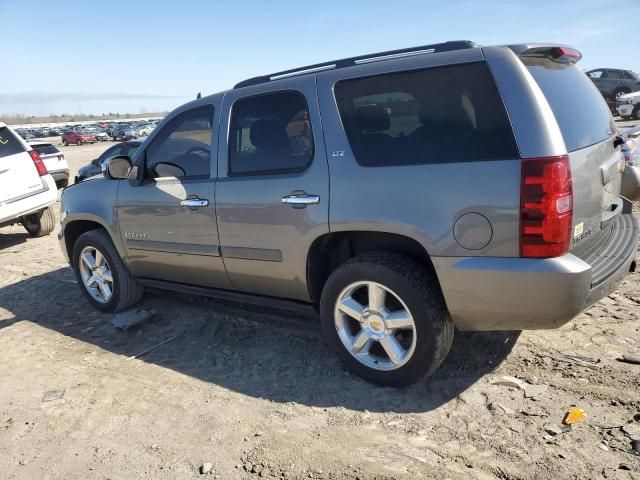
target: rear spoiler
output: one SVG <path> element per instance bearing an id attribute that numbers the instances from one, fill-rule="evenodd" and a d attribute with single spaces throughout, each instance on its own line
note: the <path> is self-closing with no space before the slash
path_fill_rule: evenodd
<path id="1" fill-rule="evenodd" d="M 532 57 L 547 58 L 560 63 L 572 63 L 574 64 L 581 60 L 582 56 L 581 52 L 576 49 L 566 45 L 552 44 L 520 44 L 516 45 L 509 45 L 508 47 L 517 55 L 521 57 Z"/>

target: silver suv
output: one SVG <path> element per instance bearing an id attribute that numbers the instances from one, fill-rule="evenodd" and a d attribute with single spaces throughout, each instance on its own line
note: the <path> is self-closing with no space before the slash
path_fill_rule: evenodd
<path id="1" fill-rule="evenodd" d="M 230 90 L 190 102 L 169 114 L 131 157 L 114 157 L 106 163 L 105 174 L 66 189 L 63 194 L 60 241 L 89 303 L 108 313 L 128 308 L 140 299 L 145 285 L 294 308 L 318 307 L 326 337 L 348 369 L 376 384 L 402 386 L 433 372 L 448 354 L 456 327 L 461 330 L 541 329 L 558 327 L 611 291 L 634 266 L 639 231 L 629 201 L 619 196 L 623 159 L 614 122 L 604 100 L 587 76 L 576 65 L 581 53 L 565 46 L 534 44 L 481 47 L 465 40 L 333 61 L 246 80 Z"/>

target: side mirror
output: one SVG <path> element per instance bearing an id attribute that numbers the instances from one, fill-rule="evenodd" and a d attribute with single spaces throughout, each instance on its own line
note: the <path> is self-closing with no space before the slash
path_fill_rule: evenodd
<path id="1" fill-rule="evenodd" d="M 103 167 L 103 174 L 105 178 L 112 179 L 126 179 L 128 176 L 132 168 L 132 163 L 131 159 L 127 156 L 116 156 L 111 158 L 106 161 Z"/>

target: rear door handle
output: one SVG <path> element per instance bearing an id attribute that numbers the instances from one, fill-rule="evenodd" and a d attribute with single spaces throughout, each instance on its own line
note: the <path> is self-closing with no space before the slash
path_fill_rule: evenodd
<path id="1" fill-rule="evenodd" d="M 320 202 L 320 198 L 318 195 L 306 194 L 290 194 L 282 197 L 282 203 L 287 204 L 304 206 L 308 205 L 317 204 Z"/>
<path id="2" fill-rule="evenodd" d="M 187 199 L 181 201 L 179 205 L 194 208 L 205 207 L 209 205 L 209 201 L 206 199 Z"/>

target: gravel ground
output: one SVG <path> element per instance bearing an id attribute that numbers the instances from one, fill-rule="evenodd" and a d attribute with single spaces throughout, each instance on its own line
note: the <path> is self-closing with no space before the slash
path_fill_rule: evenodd
<path id="1" fill-rule="evenodd" d="M 289 479 L 524 479 L 593 478 L 640 479 L 640 458 L 631 449 L 632 438 L 640 438 L 640 366 L 617 361 L 623 353 L 640 353 L 640 274 L 634 272 L 617 291 L 560 329 L 546 332 L 457 333 L 451 354 L 433 378 L 403 390 L 377 388 L 344 372 L 321 339 L 318 319 L 160 291 L 148 291 L 141 307 L 156 312 L 150 321 L 122 332 L 109 324 L 113 316 L 97 313 L 84 299 L 53 235 L 31 240 L 18 225 L 0 232 L 0 479 L 202 479 L 201 467 L 218 479 L 284 478 Z M 73 172 L 108 147 L 104 144 L 62 147 Z M 564 432 L 559 427 L 566 412 L 573 407 L 583 408 L 588 418 Z M 509 374 L 527 382 L 500 381 Z M 145 354 L 149 348 L 170 341 Z"/>

